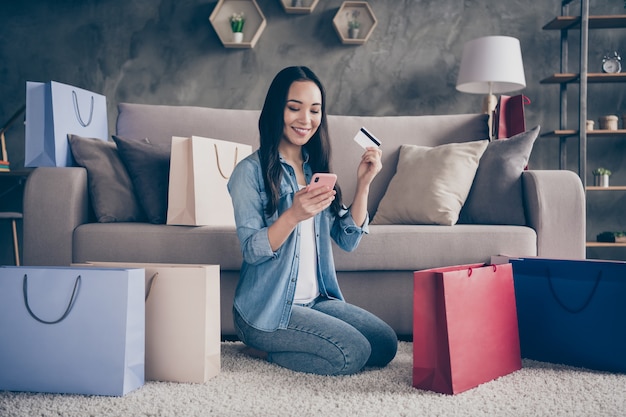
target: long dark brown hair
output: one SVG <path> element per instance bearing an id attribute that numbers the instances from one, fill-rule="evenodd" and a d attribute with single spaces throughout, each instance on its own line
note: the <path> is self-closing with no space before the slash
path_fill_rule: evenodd
<path id="1" fill-rule="evenodd" d="M 282 175 L 282 169 L 279 157 L 279 145 L 283 137 L 284 125 L 284 112 L 287 102 L 289 89 L 295 81 L 310 81 L 315 83 L 320 90 L 322 98 L 321 117 L 321 123 L 312 137 L 304 146 L 309 155 L 309 164 L 314 172 L 330 172 L 331 147 L 328 131 L 326 108 L 326 95 L 325 90 L 321 82 L 311 69 L 304 66 L 293 66 L 282 69 L 274 78 L 269 88 L 259 119 L 260 145 L 259 153 L 265 188 L 269 198 L 266 210 L 267 215 L 271 215 L 278 209 L 280 183 Z M 336 197 L 331 206 L 334 213 L 338 213 L 341 206 L 341 194 L 340 187 L 335 185 Z"/>

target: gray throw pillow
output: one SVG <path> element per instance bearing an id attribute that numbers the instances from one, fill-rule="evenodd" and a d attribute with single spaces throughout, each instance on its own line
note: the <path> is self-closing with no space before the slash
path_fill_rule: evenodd
<path id="1" fill-rule="evenodd" d="M 401 146 L 397 169 L 379 205 L 372 224 L 427 224 L 452 225 L 456 223 L 462 206 L 467 197 L 478 166 L 479 159 L 489 144 L 486 140 L 461 143 L 453 143 L 432 147 L 405 144 Z"/>
<path id="2" fill-rule="evenodd" d="M 138 199 L 151 224 L 166 224 L 167 214 L 170 156 L 171 147 L 154 145 L 147 139 L 134 140 L 113 136 L 114 141 L 116 142 L 121 159 L 129 173 Z"/>
<path id="3" fill-rule="evenodd" d="M 89 192 L 94 213 L 98 222 L 129 222 L 144 221 L 145 217 L 133 190 L 133 185 L 125 167 L 118 155 L 116 145 L 112 142 L 103 141 L 99 139 L 87 138 L 75 135 L 68 135 L 68 139 L 72 153 L 78 165 L 85 168 L 88 174 L 88 182 Z"/>
<path id="4" fill-rule="evenodd" d="M 530 130 L 513 136 L 507 139 L 499 139 L 491 142 L 482 156 L 470 192 L 460 213 L 459 223 L 472 224 L 493 224 L 526 225 L 525 213 L 523 204 L 522 173 L 528 163 L 534 143 L 540 133 L 540 125 Z"/>

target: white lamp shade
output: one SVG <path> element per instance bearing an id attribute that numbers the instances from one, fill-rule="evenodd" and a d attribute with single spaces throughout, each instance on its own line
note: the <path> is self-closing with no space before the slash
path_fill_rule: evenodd
<path id="1" fill-rule="evenodd" d="M 472 40 L 466 43 L 464 48 L 456 87 L 458 91 L 477 94 L 502 93 L 518 90 L 526 86 L 520 43 L 516 38 L 504 36 L 489 36 Z"/>

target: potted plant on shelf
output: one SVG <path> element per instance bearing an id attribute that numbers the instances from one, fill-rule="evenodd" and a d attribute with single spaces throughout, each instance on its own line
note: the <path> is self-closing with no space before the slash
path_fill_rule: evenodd
<path id="1" fill-rule="evenodd" d="M 611 171 L 605 168 L 600 167 L 593 170 L 594 180 L 594 185 L 600 187 L 609 187 L 609 178 L 612 173 Z"/>
<path id="2" fill-rule="evenodd" d="M 618 232 L 604 231 L 596 236 L 597 242 L 614 243 L 626 243 L 626 232 L 620 231 L 622 232 Z"/>
<path id="3" fill-rule="evenodd" d="M 357 39 L 359 36 L 360 26 L 360 22 L 358 18 L 360 14 L 360 11 L 355 9 L 351 12 L 348 12 L 348 32 L 349 38 L 353 39 Z"/>
<path id="4" fill-rule="evenodd" d="M 245 21 L 244 12 L 240 13 L 234 13 L 230 18 L 230 23 L 233 34 L 233 42 L 237 43 L 241 43 L 243 40 L 243 29 Z"/>

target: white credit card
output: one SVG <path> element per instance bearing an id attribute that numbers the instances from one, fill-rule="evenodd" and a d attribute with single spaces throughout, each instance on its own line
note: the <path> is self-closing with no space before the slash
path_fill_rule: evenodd
<path id="1" fill-rule="evenodd" d="M 354 138 L 357 143 L 364 148 L 371 147 L 380 147 L 381 143 L 375 136 L 364 127 L 362 127 L 357 133 Z"/>

